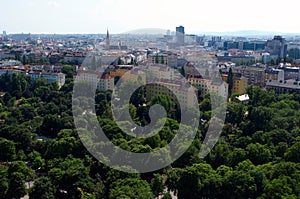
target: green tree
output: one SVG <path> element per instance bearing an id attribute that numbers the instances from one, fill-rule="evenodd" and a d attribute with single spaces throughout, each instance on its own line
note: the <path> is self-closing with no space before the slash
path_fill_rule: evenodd
<path id="1" fill-rule="evenodd" d="M 50 179 L 47 177 L 42 177 L 38 179 L 34 182 L 34 185 L 32 189 L 30 190 L 29 197 L 33 199 L 55 199 L 55 195 L 57 191 L 55 187 L 52 183 Z"/>
<path id="2" fill-rule="evenodd" d="M 234 80 L 233 77 L 234 79 L 233 75 L 232 68 L 230 68 L 229 71 L 227 79 L 228 87 L 229 97 L 232 93 L 232 92 Z"/>
<path id="3" fill-rule="evenodd" d="M 25 182 L 25 177 L 22 173 L 18 172 L 12 172 L 14 173 L 10 174 L 9 181 L 9 188 L 7 192 L 9 198 L 19 198 L 23 197 L 26 193 Z"/>
<path id="4" fill-rule="evenodd" d="M 163 193 L 164 189 L 163 178 L 161 174 L 154 174 L 154 175 L 151 181 L 150 185 L 153 193 L 155 197 L 157 197 L 161 194 Z"/>
<path id="5" fill-rule="evenodd" d="M 18 173 L 22 174 L 22 180 L 27 181 L 29 181 L 33 179 L 35 175 L 32 169 L 25 164 L 25 162 L 21 161 L 15 161 L 10 164 L 8 168 L 8 178 L 11 179 L 11 177 L 13 174 L 14 173 Z"/>
<path id="6" fill-rule="evenodd" d="M 154 199 L 153 192 L 152 194 L 151 189 L 147 181 L 135 178 L 125 178 L 127 179 L 122 179 L 118 180 L 112 184 L 112 188 L 109 193 L 109 198 L 114 199 L 122 198 L 135 199 Z"/>
<path id="7" fill-rule="evenodd" d="M 65 74 L 66 76 L 66 78 L 73 78 L 73 76 L 74 76 L 76 72 L 74 67 L 69 65 L 64 65 L 62 69 L 61 68 L 61 72 Z"/>
<path id="8" fill-rule="evenodd" d="M 220 193 L 221 183 L 221 178 L 212 168 L 209 164 L 205 164 L 195 164 L 191 166 L 180 169 L 176 169 L 171 172 L 171 175 L 168 176 L 167 182 L 168 188 L 174 191 L 178 191 L 178 198 L 191 198 L 195 199 L 208 198 L 217 198 L 221 197 Z"/>
<path id="9" fill-rule="evenodd" d="M 54 186 L 58 188 L 67 192 L 67 196 L 71 198 L 77 198 L 80 194 L 77 188 L 81 188 L 85 192 L 91 193 L 94 188 L 92 181 L 92 179 L 89 175 L 90 167 L 85 165 L 83 159 L 74 158 L 71 156 L 66 157 L 68 158 L 62 159 L 54 159 L 48 163 L 49 171 L 49 177 Z"/>
<path id="10" fill-rule="evenodd" d="M 293 180 L 288 176 L 282 176 L 278 179 L 275 179 L 270 182 L 267 183 L 264 188 L 264 192 L 262 196 L 258 198 L 290 198 L 288 199 L 296 198 L 294 199 L 299 198 L 294 194 L 293 193 L 293 189 L 291 186 L 291 184 Z"/>
<path id="11" fill-rule="evenodd" d="M 272 155 L 270 151 L 267 147 L 267 146 L 262 145 L 258 143 L 254 144 L 249 144 L 246 148 L 247 153 L 247 157 L 255 164 L 263 164 L 268 162 L 272 160 Z"/>
<path id="12" fill-rule="evenodd" d="M 300 163 L 300 142 L 295 142 L 291 147 L 287 149 L 286 153 L 284 155 L 285 159 L 288 161 L 299 163 Z"/>
<path id="13" fill-rule="evenodd" d="M 163 106 L 166 110 L 166 111 L 170 116 L 169 112 L 170 113 L 174 112 L 175 107 L 175 103 L 174 102 L 171 98 L 171 97 L 164 95 L 156 95 L 153 97 L 152 98 L 150 102 L 150 106 L 157 104 L 159 104 Z"/>
<path id="14" fill-rule="evenodd" d="M 253 164 L 249 160 L 245 160 L 245 161 L 239 163 L 235 168 L 235 170 L 228 169 L 224 170 L 223 175 L 222 193 L 222 197 L 227 198 L 256 198 L 257 194 L 257 184 L 256 179 L 252 172 L 255 168 Z"/>
<path id="15" fill-rule="evenodd" d="M 7 171 L 7 167 L 1 165 L 0 168 L 0 194 L 1 192 L 0 197 L 0 199 L 3 199 L 8 198 L 6 196 L 9 186 L 8 178 L 7 178 L 8 176 Z"/>
<path id="16" fill-rule="evenodd" d="M 6 139 L 0 139 L 0 161 L 10 161 L 14 160 L 14 159 L 16 155 L 16 150 L 15 143 L 12 141 L 10 141 Z"/>

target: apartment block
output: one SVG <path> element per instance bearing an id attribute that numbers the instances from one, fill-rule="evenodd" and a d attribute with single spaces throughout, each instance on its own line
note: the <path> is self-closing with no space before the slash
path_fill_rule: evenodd
<path id="1" fill-rule="evenodd" d="M 189 83 L 185 82 L 177 81 L 176 81 L 163 80 L 159 81 L 154 84 L 147 84 L 146 87 L 146 100 L 149 101 L 156 95 L 165 95 L 171 97 L 174 101 L 178 100 L 178 102 L 182 105 L 181 109 L 187 109 L 188 107 L 192 107 L 196 105 L 198 101 L 197 102 L 197 97 L 196 93 L 197 89 L 193 88 Z"/>
<path id="2" fill-rule="evenodd" d="M 265 68 L 255 67 L 242 66 L 238 66 L 233 68 L 233 73 L 238 73 L 242 74 L 242 76 L 246 77 L 248 80 L 248 85 L 260 86 L 264 87 L 265 85 Z"/>

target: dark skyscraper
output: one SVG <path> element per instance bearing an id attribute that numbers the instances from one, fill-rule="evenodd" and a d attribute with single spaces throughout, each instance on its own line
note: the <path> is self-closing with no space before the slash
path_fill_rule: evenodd
<path id="1" fill-rule="evenodd" d="M 184 44 L 184 40 L 185 34 L 184 27 L 182 26 L 178 26 L 180 27 L 176 27 L 176 41 L 179 45 L 183 45 Z"/>
<path id="2" fill-rule="evenodd" d="M 285 39 L 281 36 L 274 36 L 273 40 L 268 40 L 266 45 L 266 49 L 271 55 L 275 55 L 282 59 L 286 57 L 287 55 L 287 43 Z"/>

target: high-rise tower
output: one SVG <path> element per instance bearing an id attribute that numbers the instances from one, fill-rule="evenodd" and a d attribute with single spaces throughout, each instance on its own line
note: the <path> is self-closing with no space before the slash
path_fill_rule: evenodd
<path id="1" fill-rule="evenodd" d="M 176 27 L 176 40 L 177 44 L 182 45 L 184 44 L 184 40 L 185 34 L 184 27 L 182 26 L 178 26 L 180 27 Z"/>
<path id="2" fill-rule="evenodd" d="M 6 30 L 5 32 L 4 30 L 2 36 L 5 41 L 7 38 Z"/>

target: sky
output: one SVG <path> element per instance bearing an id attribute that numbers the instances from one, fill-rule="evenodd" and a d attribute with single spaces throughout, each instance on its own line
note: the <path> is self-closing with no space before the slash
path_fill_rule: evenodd
<path id="1" fill-rule="evenodd" d="M 299 0 L 287 0 L 283 1 L 267 0 L 212 0 L 208 1 L 198 0 L 134 0 L 87 0 L 83 1 L 71 0 L 1 0 L 0 23 L 0 31 L 6 30 L 8 34 L 11 33 L 54 33 L 58 34 L 67 33 L 105 33 L 108 27 L 110 33 L 122 33 L 136 29 L 153 28 L 169 29 L 175 31 L 176 26 L 183 25 L 187 34 L 207 32 L 220 32 L 244 30 L 253 30 L 270 31 L 288 33 L 300 33 L 300 19 Z"/>

